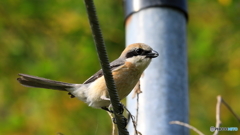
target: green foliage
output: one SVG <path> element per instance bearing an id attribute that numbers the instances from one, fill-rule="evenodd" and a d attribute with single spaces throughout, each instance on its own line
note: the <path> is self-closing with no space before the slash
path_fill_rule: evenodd
<path id="1" fill-rule="evenodd" d="M 76 99 L 70 99 L 67 93 L 23 87 L 16 81 L 18 72 L 74 83 L 81 83 L 94 73 L 100 68 L 93 41 L 83 1 L 67 0 L 1 0 L 0 3 L 0 117 L 0 134 L 9 135 L 45 135 L 61 133 L 65 135 L 96 135 L 105 135 L 111 133 L 111 122 L 108 116 L 104 111 L 93 109 Z M 239 101 L 240 91 L 240 49 L 239 45 L 240 41 L 240 29 L 239 8 L 240 2 L 228 0 L 209 1 L 205 0 L 188 0 L 189 12 L 188 35 L 189 77 L 190 109 L 190 124 L 196 127 L 206 134 L 210 134 L 209 127 L 215 125 L 215 112 L 216 96 L 221 95 L 234 109 L 240 115 Z M 115 1 L 107 0 L 97 0 L 95 1 L 110 60 L 116 59 L 124 48 L 124 27 L 123 2 L 120 0 Z M 221 115 L 223 126 L 228 127 L 240 127 L 237 122 L 226 108 L 222 106 Z M 239 134 L 239 132 L 220 132 L 221 135 L 228 134 Z"/>
<path id="2" fill-rule="evenodd" d="M 232 106 L 236 113 L 240 115 L 239 101 L 240 91 L 240 45 L 239 47 L 240 40 L 239 36 L 240 34 L 240 21 L 238 13 L 240 12 L 239 6 L 240 2 L 228 0 L 208 1 L 204 0 L 200 1 L 193 1 L 193 0 L 189 2 L 189 12 L 190 20 L 188 26 L 188 35 L 189 73 L 190 107 L 190 124 L 196 127 L 206 134 L 210 134 L 209 127 L 215 125 L 215 116 L 216 96 L 220 95 Z M 230 112 L 222 104 L 221 113 L 222 127 L 239 127 L 239 124 Z M 239 134 L 239 130 L 238 132 L 220 132 L 221 135 Z"/>
<path id="3" fill-rule="evenodd" d="M 17 83 L 16 78 L 18 72 L 74 83 L 81 83 L 94 73 L 100 68 L 93 41 L 83 1 L 65 0 L 57 1 L 53 0 L 0 0 L 0 49 L 1 47 L 0 59 L 0 134 L 9 135 L 45 135 L 61 133 L 64 134 L 80 134 L 85 135 L 98 134 L 103 135 L 111 133 L 111 120 L 106 112 L 99 110 L 90 108 L 82 102 L 76 99 L 71 99 L 66 93 L 41 89 L 27 88 L 23 87 Z M 111 1 L 103 0 L 96 2 L 99 17 L 109 54 L 110 60 L 116 59 L 119 55 L 124 47 L 124 23 L 122 1 Z M 103 5 L 100 3 L 107 3 Z"/>

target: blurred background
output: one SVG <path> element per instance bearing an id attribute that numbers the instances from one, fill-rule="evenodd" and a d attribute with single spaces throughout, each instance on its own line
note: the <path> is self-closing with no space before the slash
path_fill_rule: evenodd
<path id="1" fill-rule="evenodd" d="M 81 83 L 101 68 L 96 53 L 83 1 L 69 0 L 1 0 L 0 3 L 0 135 L 53 135 L 60 133 L 67 135 L 105 135 L 111 133 L 111 121 L 106 112 L 104 111 L 91 108 L 75 98 L 71 99 L 65 92 L 22 87 L 16 80 L 18 72 L 73 83 Z M 216 96 L 220 94 L 239 116 L 240 114 L 240 6 L 240 1 L 234 0 L 188 0 L 189 18 L 187 29 L 188 34 L 189 92 L 190 103 L 189 111 L 190 113 L 189 118 L 190 124 L 196 127 L 206 134 L 212 134 L 209 130 L 210 126 L 215 126 L 215 116 Z M 95 2 L 97 9 L 102 30 L 105 40 L 109 57 L 111 61 L 117 58 L 125 47 L 124 12 L 122 0 L 96 0 Z M 222 127 L 236 127 L 240 130 L 240 125 L 230 112 L 222 105 L 221 112 Z M 236 132 L 220 132 L 220 135 L 240 135 L 240 131 Z M 195 134 L 192 130 L 190 134 Z"/>

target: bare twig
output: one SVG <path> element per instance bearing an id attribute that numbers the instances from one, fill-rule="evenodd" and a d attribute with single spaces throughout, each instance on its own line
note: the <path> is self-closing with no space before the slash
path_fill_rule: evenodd
<path id="1" fill-rule="evenodd" d="M 216 126 L 214 127 L 219 128 L 221 124 L 220 115 L 220 108 L 222 100 L 221 96 L 217 96 L 217 100 L 216 109 Z M 215 130 L 214 134 L 212 135 L 218 135 L 219 130 Z"/>
<path id="2" fill-rule="evenodd" d="M 239 117 L 227 103 L 228 102 L 225 102 L 223 98 L 222 99 L 221 95 L 218 95 L 217 98 L 216 113 L 216 128 L 219 128 L 221 124 L 220 115 L 220 106 L 222 102 L 227 108 L 234 116 L 238 121 L 239 122 L 240 122 L 240 118 Z M 218 135 L 219 130 L 215 130 L 214 134 L 212 135 Z"/>
<path id="3" fill-rule="evenodd" d="M 136 129 L 138 121 L 139 107 L 139 94 L 142 93 L 140 85 L 140 80 L 139 80 L 134 89 L 134 92 L 132 98 L 135 98 L 137 95 L 137 101 L 136 114 L 136 118 L 135 116 L 136 120 L 134 123 L 135 123 L 135 131 L 138 131 Z M 137 132 L 135 132 L 135 135 L 137 135 Z M 142 75 L 143 77 L 143 74 Z"/>
<path id="4" fill-rule="evenodd" d="M 136 123 L 135 123 L 137 127 L 138 120 L 139 108 L 139 94 L 142 93 L 140 85 L 140 80 L 139 80 L 134 89 L 135 90 L 133 96 L 134 99 L 136 95 L 137 97 L 137 101 L 136 114 Z"/>
<path id="5" fill-rule="evenodd" d="M 227 108 L 234 116 L 238 121 L 239 122 L 240 122 L 240 118 L 239 117 L 232 109 L 224 100 L 219 94 L 217 97 L 216 112 L 216 120 L 215 131 L 213 135 L 218 135 L 219 131 L 218 128 L 220 128 L 220 126 L 222 123 L 220 119 L 220 111 L 221 103 L 223 103 Z M 201 132 L 196 128 L 186 123 L 185 123 L 178 121 L 171 121 L 170 124 L 176 124 L 181 125 L 193 130 L 200 135 L 205 135 Z"/>
<path id="6" fill-rule="evenodd" d="M 137 97 L 135 96 L 143 92 L 141 91 L 140 86 L 140 79 L 134 88 L 134 92 L 132 98 L 133 98 Z"/>
<path id="7" fill-rule="evenodd" d="M 137 102 L 136 115 L 136 127 L 138 123 L 139 109 L 139 94 L 141 93 L 138 93 L 137 96 Z M 140 85 L 140 84 L 139 83 L 139 85 Z"/>
<path id="8" fill-rule="evenodd" d="M 200 135 L 205 135 L 203 133 L 196 128 L 186 123 L 178 121 L 172 121 L 168 123 L 173 124 L 175 124 L 183 126 L 193 130 L 194 131 Z"/>
<path id="9" fill-rule="evenodd" d="M 137 125 L 135 119 L 135 118 L 126 107 L 127 106 L 123 106 L 126 110 L 128 112 L 133 124 L 135 132 L 135 135 L 142 135 L 141 132 L 137 131 Z"/>
<path id="10" fill-rule="evenodd" d="M 112 113 L 108 112 L 109 115 L 111 119 L 112 123 L 112 135 L 118 135 L 118 130 L 117 125 L 113 122 L 113 118 L 114 118 Z"/>
<path id="11" fill-rule="evenodd" d="M 134 93 L 132 98 L 135 98 L 137 95 L 137 107 L 136 116 L 136 120 L 135 122 L 135 118 L 126 107 L 126 106 L 123 105 L 124 109 L 128 112 L 129 116 L 128 120 L 129 119 L 130 121 L 130 119 L 132 120 L 135 132 L 135 135 L 142 135 L 141 132 L 137 131 L 137 126 L 138 116 L 139 100 L 139 94 L 143 92 L 141 91 L 140 86 L 140 79 L 134 88 Z M 112 131 L 112 135 L 118 135 L 118 130 L 116 124 L 112 122 L 112 126 L 113 124 Z M 112 120 L 114 118 L 113 114 L 108 112 L 109 115 Z"/>
<path id="12" fill-rule="evenodd" d="M 126 107 L 126 106 L 123 105 L 124 108 L 128 113 L 130 117 L 130 118 L 132 121 L 134 127 L 135 133 L 135 135 L 142 135 L 141 132 L 137 131 L 137 127 L 136 123 L 135 118 Z M 117 126 L 113 121 L 114 117 L 112 113 L 108 112 L 109 115 L 112 120 L 112 135 L 118 135 L 118 130 Z"/>
<path id="13" fill-rule="evenodd" d="M 240 124 L 240 118 L 233 110 L 227 103 L 228 102 L 225 102 L 223 98 L 219 95 L 219 96 L 221 99 L 221 101 L 227 108 L 234 116 L 238 121 Z"/>

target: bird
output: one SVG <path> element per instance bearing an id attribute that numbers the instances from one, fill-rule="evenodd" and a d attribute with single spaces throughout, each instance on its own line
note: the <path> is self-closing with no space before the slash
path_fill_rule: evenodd
<path id="1" fill-rule="evenodd" d="M 101 69 L 93 75 L 91 77 L 81 84 L 76 84 L 57 81 L 35 76 L 19 73 L 19 77 L 17 78 L 18 82 L 24 86 L 29 87 L 41 88 L 65 91 L 73 98 L 75 97 L 89 105 L 91 107 L 104 110 L 109 111 L 108 107 L 111 105 L 110 97 L 109 96 L 108 89 L 106 85 L 102 69 Z M 121 54 L 120 57 L 110 63 L 110 67 L 119 97 L 120 101 L 127 96 L 132 90 L 138 82 L 143 72 L 148 66 L 153 58 L 158 57 L 158 52 L 154 50 L 149 46 L 143 43 L 133 43 L 135 44 L 128 45 Z"/>

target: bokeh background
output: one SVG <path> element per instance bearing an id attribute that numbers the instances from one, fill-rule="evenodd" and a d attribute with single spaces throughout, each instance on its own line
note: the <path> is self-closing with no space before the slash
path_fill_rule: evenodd
<path id="1" fill-rule="evenodd" d="M 28 88 L 21 86 L 16 80 L 18 73 L 24 73 L 67 82 L 76 83 L 81 83 L 94 73 L 99 70 L 100 66 L 96 53 L 83 1 L 71 0 L 1 0 L 0 3 L 0 135 L 54 135 L 58 133 L 62 133 L 68 135 L 105 135 L 111 133 L 111 121 L 106 112 L 89 107 L 79 100 L 69 98 L 67 93 L 42 89 Z M 212 134 L 209 130 L 210 126 L 215 126 L 215 116 L 216 96 L 221 95 L 235 111 L 240 116 L 240 1 L 234 0 L 188 0 L 189 14 L 189 19 L 187 28 L 188 34 L 189 92 L 190 103 L 189 118 L 190 124 L 196 127 L 206 134 Z M 95 1 L 110 60 L 116 59 L 124 48 L 125 43 L 124 12 L 122 0 L 97 0 Z M 222 105 L 221 112 L 222 127 L 236 127 L 240 130 L 240 125 L 230 112 Z M 240 135 L 240 131 L 236 132 L 220 132 L 220 135 Z M 195 134 L 192 130 L 190 134 Z"/>

